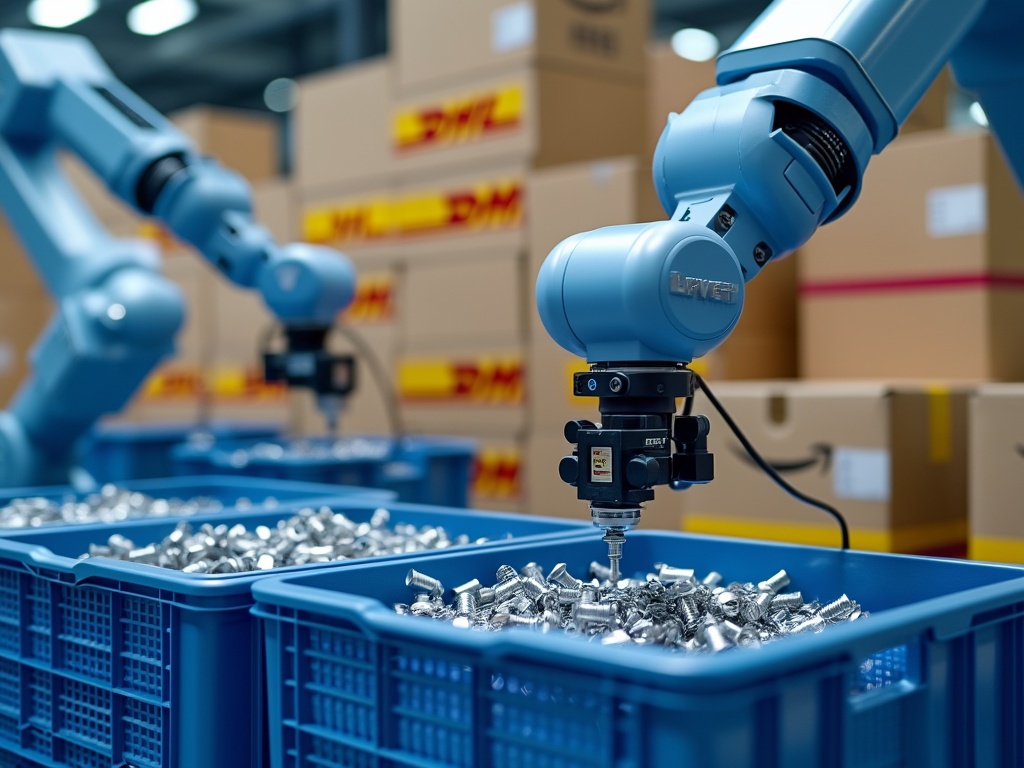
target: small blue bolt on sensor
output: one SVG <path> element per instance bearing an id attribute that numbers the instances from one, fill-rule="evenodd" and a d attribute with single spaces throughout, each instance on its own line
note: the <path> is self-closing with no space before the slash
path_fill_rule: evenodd
<path id="1" fill-rule="evenodd" d="M 597 389 L 597 384 L 596 380 L 592 378 L 592 379 L 588 380 L 588 389 L 593 392 Z"/>

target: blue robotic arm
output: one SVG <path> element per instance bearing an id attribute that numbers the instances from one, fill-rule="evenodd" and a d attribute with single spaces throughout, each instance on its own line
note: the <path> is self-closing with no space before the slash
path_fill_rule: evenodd
<path id="1" fill-rule="evenodd" d="M 102 415 L 120 409 L 161 359 L 173 352 L 173 339 L 184 318 L 181 293 L 158 273 L 158 253 L 147 243 L 114 239 L 102 229 L 62 174 L 57 163 L 58 150 L 68 150 L 82 158 L 114 194 L 140 212 L 160 219 L 177 237 L 193 246 L 233 283 L 259 290 L 269 308 L 285 327 L 286 351 L 267 356 L 268 377 L 315 389 L 329 407 L 352 387 L 352 360 L 332 357 L 323 350 L 326 333 L 354 294 L 355 271 L 346 259 L 332 250 L 301 244 L 277 246 L 263 228 L 252 222 L 249 187 L 240 176 L 199 155 L 184 135 L 114 77 L 87 40 L 78 37 L 17 30 L 0 31 L 0 202 L 59 308 L 32 353 L 33 372 L 0 418 L 0 486 L 67 483 L 73 442 Z"/>
<path id="2" fill-rule="evenodd" d="M 670 115 L 653 158 L 654 183 L 670 221 L 605 228 L 569 237 L 550 253 L 537 276 L 537 304 L 545 328 L 558 344 L 588 360 L 592 371 L 575 375 L 574 392 L 598 397 L 603 423 L 569 422 L 565 438 L 577 448 L 560 462 L 560 475 L 591 503 L 592 521 L 605 531 L 614 563 L 623 533 L 636 523 L 656 484 L 681 488 L 713 479 L 705 417 L 675 414 L 674 398 L 692 396 L 695 382 L 686 365 L 724 341 L 740 318 L 745 283 L 807 241 L 820 225 L 836 219 L 856 201 L 870 156 L 883 150 L 942 67 L 950 59 L 961 82 L 976 89 L 1019 175 L 1024 166 L 1024 142 L 1010 143 L 1021 124 L 1024 62 L 1015 39 L 1024 27 L 1024 7 L 1016 0 L 776 0 L 717 63 L 717 87 L 700 94 L 681 114 Z"/>

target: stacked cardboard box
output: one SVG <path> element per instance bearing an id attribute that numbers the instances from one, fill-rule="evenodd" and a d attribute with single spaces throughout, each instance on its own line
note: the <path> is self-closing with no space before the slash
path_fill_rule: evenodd
<path id="1" fill-rule="evenodd" d="M 849 523 L 852 547 L 859 549 L 963 556 L 966 546 L 968 388 L 865 382 L 739 382 L 717 385 L 713 391 L 763 457 L 795 488 L 838 509 Z M 709 416 L 717 480 L 705 486 L 695 486 L 681 495 L 685 529 L 696 532 L 824 545 L 839 544 L 838 527 L 826 513 L 801 503 L 776 486 L 749 457 L 707 400 L 698 394 L 696 411 Z"/>
<path id="2" fill-rule="evenodd" d="M 461 0 L 395 0 L 390 8 L 392 59 L 365 63 L 303 81 L 295 119 L 296 173 L 303 238 L 339 248 L 353 258 L 361 274 L 359 296 L 344 321 L 367 340 L 391 376 L 403 429 L 417 433 L 466 435 L 480 443 L 473 503 L 481 507 L 515 509 L 523 507 L 523 464 L 529 427 L 527 383 L 530 318 L 535 314 L 527 235 L 539 211 L 529 194 L 533 170 L 611 156 L 640 154 L 644 143 L 645 54 L 650 6 L 645 0 L 627 0 L 602 13 L 587 4 Z M 387 431 L 387 396 L 360 365 L 360 387 L 342 424 L 346 431 Z M 306 401 L 304 425 L 311 432 L 323 427 Z"/>
<path id="3" fill-rule="evenodd" d="M 800 362 L 802 375 L 811 378 L 931 377 L 935 378 L 1020 380 L 1024 371 L 1024 272 L 1019 263 L 1019 223 L 1024 217 L 1024 202 L 995 142 L 986 132 L 960 134 L 932 131 L 899 138 L 868 167 L 860 200 L 843 218 L 822 228 L 800 252 Z"/>
<path id="4" fill-rule="evenodd" d="M 989 384 L 978 387 L 972 396 L 970 405 L 969 468 L 970 495 L 969 504 L 970 555 L 973 559 L 1024 563 L 1024 515 L 1021 510 L 1024 488 L 1024 384 Z"/>

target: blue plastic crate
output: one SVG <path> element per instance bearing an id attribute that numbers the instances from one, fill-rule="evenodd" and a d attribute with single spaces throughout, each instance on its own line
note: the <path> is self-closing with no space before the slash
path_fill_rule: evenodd
<path id="1" fill-rule="evenodd" d="M 99 424 L 80 440 L 77 450 L 80 465 L 100 483 L 166 477 L 175 475 L 171 453 L 175 446 L 194 440 L 201 445 L 224 439 L 270 439 L 278 437 L 283 433 L 283 424 L 270 422 L 241 422 L 213 421 L 204 425 L 182 423 L 124 424 Z"/>
<path id="2" fill-rule="evenodd" d="M 79 526 L 19 533 L 0 539 L 0 749 L 51 768 L 107 768 L 125 761 L 140 768 L 219 768 L 263 765 L 266 758 L 265 699 L 263 647 L 256 618 L 251 615 L 251 586 L 274 574 L 341 565 L 296 566 L 273 572 L 213 575 L 186 574 L 150 566 L 100 558 L 75 560 L 93 544 L 116 532 L 140 544 L 161 540 L 174 528 L 178 518 L 160 520 L 135 521 L 107 527 Z M 505 546 L 506 535 L 534 540 L 579 536 L 585 527 L 572 521 L 389 503 L 393 523 L 442 525 L 451 533 L 496 539 L 481 548 Z M 288 512 L 275 511 L 207 516 L 203 522 L 272 526 Z M 367 521 L 379 504 L 378 500 L 355 499 L 334 501 L 329 506 L 356 521 Z M 376 563 L 410 558 L 398 555 L 378 558 Z"/>
<path id="3" fill-rule="evenodd" d="M 411 598 L 404 581 L 410 562 L 329 570 L 265 580 L 253 589 L 267 641 L 272 768 L 319 766 L 458 766 L 468 768 L 632 768 L 674 766 L 712 768 L 1024 766 L 1024 570 L 1004 566 L 752 542 L 660 532 L 630 533 L 624 546 L 623 573 L 644 575 L 656 561 L 722 573 L 729 580 L 758 581 L 784 567 L 805 596 L 832 600 L 845 592 L 873 613 L 868 619 L 786 639 L 759 648 L 690 658 L 658 647 L 606 647 L 560 633 L 466 631 L 444 623 L 394 614 L 391 605 Z M 493 579 L 497 566 L 565 562 L 577 576 L 606 556 L 606 545 L 594 535 L 578 539 L 445 554 L 413 565 L 451 587 L 474 578 Z"/>
<path id="4" fill-rule="evenodd" d="M 154 498 L 175 498 L 184 500 L 201 497 L 219 501 L 227 511 L 237 507 L 261 506 L 273 498 L 280 505 L 291 505 L 298 502 L 308 503 L 355 497 L 375 500 L 379 503 L 387 503 L 396 499 L 396 493 L 387 490 L 258 478 L 226 477 L 206 475 L 198 477 L 180 477 L 132 481 L 124 485 L 134 491 L 138 491 Z M 0 508 L 16 499 L 40 497 L 59 502 L 85 499 L 91 492 L 78 491 L 68 486 L 45 486 L 38 487 L 3 489 L 0 493 Z M 62 524 L 54 523 L 51 528 Z"/>
<path id="5" fill-rule="evenodd" d="M 172 451 L 176 474 L 193 475 L 206 473 L 237 474 L 324 483 L 334 483 L 394 490 L 402 501 L 457 507 L 467 507 L 472 468 L 477 446 L 473 440 L 448 437 L 407 436 L 399 439 L 383 436 L 357 436 L 349 439 L 366 441 L 374 448 L 379 448 L 379 454 L 362 458 L 337 458 L 284 456 L 280 458 L 258 457 L 240 460 L 238 452 L 251 448 L 258 443 L 274 443 L 286 448 L 293 440 L 230 440 L 204 445 L 195 443 L 179 445 Z M 335 443 L 336 438 L 300 438 L 304 442 L 320 445 Z"/>

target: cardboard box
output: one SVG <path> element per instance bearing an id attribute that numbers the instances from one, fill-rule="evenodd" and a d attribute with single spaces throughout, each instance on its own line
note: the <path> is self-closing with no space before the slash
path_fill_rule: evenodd
<path id="1" fill-rule="evenodd" d="M 535 434 L 530 435 L 527 441 L 524 478 L 525 510 L 533 514 L 583 520 L 590 520 L 589 502 L 577 498 L 577 489 L 564 483 L 557 474 L 560 458 L 571 454 L 572 447 L 561 434 Z M 644 506 L 639 530 L 681 530 L 684 496 L 665 487 L 655 488 L 655 499 Z M 594 529 L 594 536 L 601 535 Z"/>
<path id="2" fill-rule="evenodd" d="M 1024 495 L 1024 384 L 992 384 L 980 386 L 972 395 L 970 404 L 969 469 L 970 496 L 969 519 L 970 539 L 969 550 L 971 558 L 983 560 L 1024 563 L 1024 515 L 1020 514 Z"/>
<path id="3" fill-rule="evenodd" d="M 276 242 L 283 245 L 295 240 L 298 233 L 298 216 L 296 208 L 295 188 L 292 182 L 282 177 L 278 177 L 255 182 L 252 186 L 253 219 L 267 229 Z"/>
<path id="4" fill-rule="evenodd" d="M 419 88 L 499 72 L 527 64 L 556 65 L 564 69 L 582 71 L 603 77 L 642 80 L 646 63 L 644 53 L 650 26 L 651 4 L 645 0 L 552 1 L 521 0 L 392 0 L 389 10 L 390 37 L 398 92 L 406 94 Z"/>
<path id="5" fill-rule="evenodd" d="M 341 186 L 323 189 L 298 188 L 296 193 L 297 239 L 304 242 L 337 248 L 360 266 L 390 260 L 398 238 L 396 234 L 392 209 L 396 193 L 395 187 L 389 183 L 378 186 L 363 188 L 348 186 Z"/>
<path id="6" fill-rule="evenodd" d="M 906 119 L 900 129 L 901 135 L 922 131 L 928 131 L 946 128 L 948 122 L 949 108 L 949 102 L 956 87 L 953 80 L 949 66 L 943 68 L 938 76 Z"/>
<path id="7" fill-rule="evenodd" d="M 297 184 L 309 190 L 357 184 L 373 188 L 392 174 L 394 159 L 388 139 L 390 133 L 392 72 L 390 61 L 384 57 L 364 61 L 304 78 L 299 81 L 299 100 L 293 112 L 294 175 Z"/>
<path id="8" fill-rule="evenodd" d="M 449 173 L 460 167 L 479 167 L 518 158 L 535 168 L 625 154 L 636 154 L 643 151 L 643 124 L 635 118 L 644 110 L 644 90 L 642 82 L 624 82 L 553 68 L 524 67 L 496 76 L 490 76 L 464 85 L 417 92 L 394 103 L 389 134 L 394 167 L 401 177 L 437 170 Z"/>
<path id="9" fill-rule="evenodd" d="M 900 138 L 868 167 L 860 200 L 841 220 L 822 228 L 800 252 L 800 363 L 802 376 L 817 378 L 921 377 L 1017 380 L 1024 376 L 1024 275 L 1019 264 L 1019 224 L 1024 218 L 1024 202 L 993 140 L 986 133 L 952 134 L 929 132 Z"/>
<path id="10" fill-rule="evenodd" d="M 42 294 L 30 295 L 11 295 L 5 293 L 0 299 L 0 405 L 7 405 L 31 372 L 29 354 L 53 315 L 55 308 L 52 301 Z"/>
<path id="11" fill-rule="evenodd" d="M 281 171 L 279 118 L 271 113 L 223 108 L 206 105 L 199 105 L 172 113 L 167 117 L 195 143 L 199 151 L 216 159 L 218 163 L 243 175 L 251 182 L 259 181 L 277 176 Z"/>
<path id="12" fill-rule="evenodd" d="M 523 345 L 519 344 L 457 345 L 450 347 L 431 347 L 401 348 L 396 365 L 396 383 L 404 426 L 410 431 L 431 434 L 450 434 L 468 430 L 511 437 L 523 435 L 526 422 L 526 376 Z"/>
<path id="13" fill-rule="evenodd" d="M 962 555 L 966 542 L 967 476 L 967 389 L 872 383 L 752 382 L 720 384 L 712 389 L 758 451 L 798 490 L 835 507 L 846 517 L 851 533 L 851 547 L 865 550 Z M 750 461 L 731 432 L 704 397 L 697 397 L 694 412 L 704 414 L 712 421 L 708 445 L 715 458 L 715 481 L 684 492 L 685 526 L 689 531 L 825 545 L 839 545 L 839 527 L 823 512 L 800 503 L 779 488 Z"/>
<path id="14" fill-rule="evenodd" d="M 389 257 L 395 255 L 408 262 L 459 253 L 502 253 L 522 246 L 524 241 L 525 201 L 525 167 L 520 163 L 511 163 L 482 171 L 465 172 L 427 181 L 409 182 L 398 188 L 384 187 L 367 191 L 339 190 L 332 194 L 302 192 L 301 197 L 301 239 L 309 243 L 330 245 L 350 255 L 369 258 L 376 254 Z"/>
<path id="15" fill-rule="evenodd" d="M 251 366 L 262 361 L 262 351 L 267 340 L 277 340 L 280 333 L 279 324 L 267 307 L 258 291 L 240 287 L 216 274 L 204 264 L 208 274 L 208 292 L 211 296 L 210 324 L 205 331 L 210 340 L 211 354 L 209 358 L 210 362 L 227 361 L 233 363 L 244 361 Z"/>
<path id="16" fill-rule="evenodd" d="M 654 151 L 670 113 L 680 113 L 703 91 L 716 85 L 715 76 L 715 61 L 695 62 L 679 57 L 667 42 L 650 43 L 647 50 L 648 76 L 647 103 L 644 154 L 644 158 L 653 158 Z"/>
<path id="17" fill-rule="evenodd" d="M 220 320 L 214 304 L 217 288 L 223 281 L 210 266 L 202 262 L 199 257 L 191 254 L 179 254 L 164 259 L 161 264 L 161 272 L 180 289 L 184 298 L 185 321 L 176 338 L 175 361 L 188 364 L 207 364 L 215 354 L 216 340 L 212 332 Z"/>
<path id="18" fill-rule="evenodd" d="M 402 304 L 401 333 L 403 348 L 414 351 L 422 346 L 443 346 L 461 343 L 502 344 L 517 343 L 524 338 L 528 311 L 534 312 L 532 291 L 527 291 L 525 261 L 522 251 L 517 249 L 501 254 L 474 254 L 411 264 L 406 271 Z"/>

